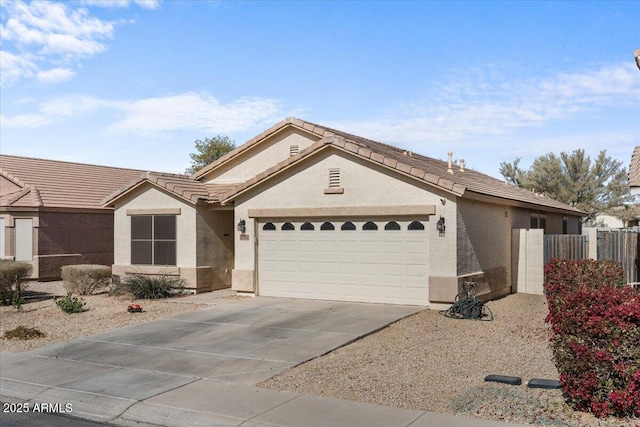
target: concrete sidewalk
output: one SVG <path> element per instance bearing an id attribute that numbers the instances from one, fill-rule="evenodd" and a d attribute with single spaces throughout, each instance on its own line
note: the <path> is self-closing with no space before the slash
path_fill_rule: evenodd
<path id="1" fill-rule="evenodd" d="M 414 426 L 507 426 L 499 422 L 424 412 L 259 388 L 254 385 L 307 360 L 330 351 L 422 309 L 418 307 L 297 300 L 259 297 L 236 300 L 218 300 L 209 308 L 169 318 L 128 327 L 19 354 L 0 353 L 0 396 L 3 402 L 60 404 L 58 408 L 71 404 L 70 416 L 118 425 L 205 426 Z"/>

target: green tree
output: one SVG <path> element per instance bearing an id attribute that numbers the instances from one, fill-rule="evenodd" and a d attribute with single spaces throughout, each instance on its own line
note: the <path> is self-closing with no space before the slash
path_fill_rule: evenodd
<path id="1" fill-rule="evenodd" d="M 578 149 L 570 153 L 561 152 L 560 156 L 550 153 L 536 158 L 528 170 L 524 170 L 519 167 L 520 158 L 515 159 L 514 163 L 501 162 L 499 172 L 510 183 L 531 190 L 587 212 L 584 222 L 592 222 L 599 213 L 606 213 L 615 215 L 613 208 L 618 207 L 631 200 L 627 185 L 627 173 L 621 162 L 606 155 L 606 150 L 601 150 L 593 162 L 583 149 Z"/>
<path id="2" fill-rule="evenodd" d="M 203 140 L 195 140 L 195 147 L 198 152 L 190 154 L 191 162 L 191 166 L 186 169 L 186 173 L 191 175 L 192 174 L 223 156 L 237 147 L 236 146 L 235 142 L 226 136 L 218 135 L 212 138 L 206 138 Z"/>

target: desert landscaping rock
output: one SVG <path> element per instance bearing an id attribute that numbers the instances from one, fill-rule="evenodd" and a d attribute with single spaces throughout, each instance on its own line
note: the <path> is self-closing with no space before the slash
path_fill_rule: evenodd
<path id="1" fill-rule="evenodd" d="M 554 426 L 638 426 L 640 420 L 598 419 L 589 414 L 571 411 L 564 403 L 562 391 L 516 386 L 484 381 L 485 376 L 499 372 L 523 378 L 558 378 L 548 343 L 550 332 L 544 320 L 548 310 L 543 296 L 515 294 L 487 304 L 496 318 L 491 322 L 449 319 L 433 311 L 425 310 L 401 320 L 380 331 L 262 382 L 260 387 L 403 408 L 484 418 L 515 423 Z M 18 312 L 12 307 L 0 307 L 0 334 L 21 325 L 37 328 L 47 334 L 47 338 L 28 340 L 0 340 L 0 351 L 20 352 L 129 325 L 200 309 L 203 304 L 183 302 L 179 299 L 148 301 L 95 295 L 84 297 L 89 311 L 70 315 L 63 313 L 51 299 L 25 304 L 23 312 Z M 59 282 L 51 283 L 29 283 L 29 289 L 66 294 Z M 145 310 L 140 313 L 128 313 L 127 306 L 138 303 Z"/>
<path id="2" fill-rule="evenodd" d="M 180 302 L 180 298 L 161 300 L 133 300 L 129 297 L 111 297 L 105 294 L 80 296 L 86 303 L 85 312 L 69 314 L 63 312 L 51 298 L 23 304 L 21 312 L 10 306 L 0 306 L 0 336 L 4 336 L 4 332 L 20 326 L 35 328 L 44 333 L 46 337 L 27 340 L 9 339 L 0 339 L 0 350 L 8 352 L 24 352 L 59 342 L 62 342 L 137 323 L 145 322 L 199 309 L 205 305 L 184 302 Z M 32 293 L 46 293 L 56 295 L 65 295 L 66 291 L 60 282 L 29 282 L 25 288 Z M 130 304 L 139 304 L 145 311 L 138 313 L 131 313 L 126 310 Z"/>

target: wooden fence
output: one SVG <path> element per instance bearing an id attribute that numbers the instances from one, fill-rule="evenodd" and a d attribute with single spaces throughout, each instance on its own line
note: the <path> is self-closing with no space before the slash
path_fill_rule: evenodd
<path id="1" fill-rule="evenodd" d="M 597 260 L 613 260 L 621 262 L 628 283 L 638 282 L 639 256 L 639 231 L 619 230 L 606 231 L 598 230 L 596 242 L 597 250 Z M 590 241 L 586 235 L 544 235 L 544 266 L 550 259 L 558 257 L 569 259 L 588 259 Z"/>

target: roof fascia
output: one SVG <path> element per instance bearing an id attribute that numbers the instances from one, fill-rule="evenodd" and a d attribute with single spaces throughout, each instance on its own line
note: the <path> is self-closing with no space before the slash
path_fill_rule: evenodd
<path id="1" fill-rule="evenodd" d="M 354 156 L 358 158 L 362 159 L 398 174 L 408 177 L 437 189 L 456 196 L 461 196 L 465 191 L 460 192 L 454 191 L 430 182 L 422 178 L 416 173 L 410 173 L 417 168 L 409 168 L 409 172 L 404 172 L 387 164 L 379 162 L 356 152 L 347 149 L 339 145 L 332 143 L 331 140 L 326 140 L 322 146 L 292 162 L 257 182 L 222 200 L 220 204 L 224 205 L 250 190 L 275 177 L 303 161 L 330 147 L 340 151 Z M 372 153 L 367 148 L 368 153 Z"/>
<path id="2" fill-rule="evenodd" d="M 144 185 L 147 184 L 158 189 L 167 194 L 173 197 L 177 198 L 190 204 L 195 206 L 198 203 L 195 203 L 191 200 L 171 191 L 166 188 L 159 185 L 151 181 L 146 178 L 142 179 L 142 180 L 126 190 L 101 205 L 105 208 L 114 208 L 115 202 L 126 196 L 139 189 Z"/>
<path id="3" fill-rule="evenodd" d="M 576 209 L 576 210 L 565 209 L 532 203 L 513 200 L 514 199 L 509 199 L 477 193 L 470 190 L 460 197 L 467 199 L 495 204 L 531 209 L 548 212 L 557 213 L 582 217 L 586 215 L 586 212 L 581 211 Z"/>
<path id="4" fill-rule="evenodd" d="M 258 146 L 265 141 L 281 133 L 287 129 L 294 128 L 299 130 L 307 134 L 318 137 L 322 139 L 323 135 L 319 135 L 295 123 L 285 121 L 277 125 L 277 128 L 268 130 L 246 143 L 232 151 L 218 160 L 198 171 L 192 175 L 192 179 L 200 180 L 213 171 L 246 153 Z"/>

